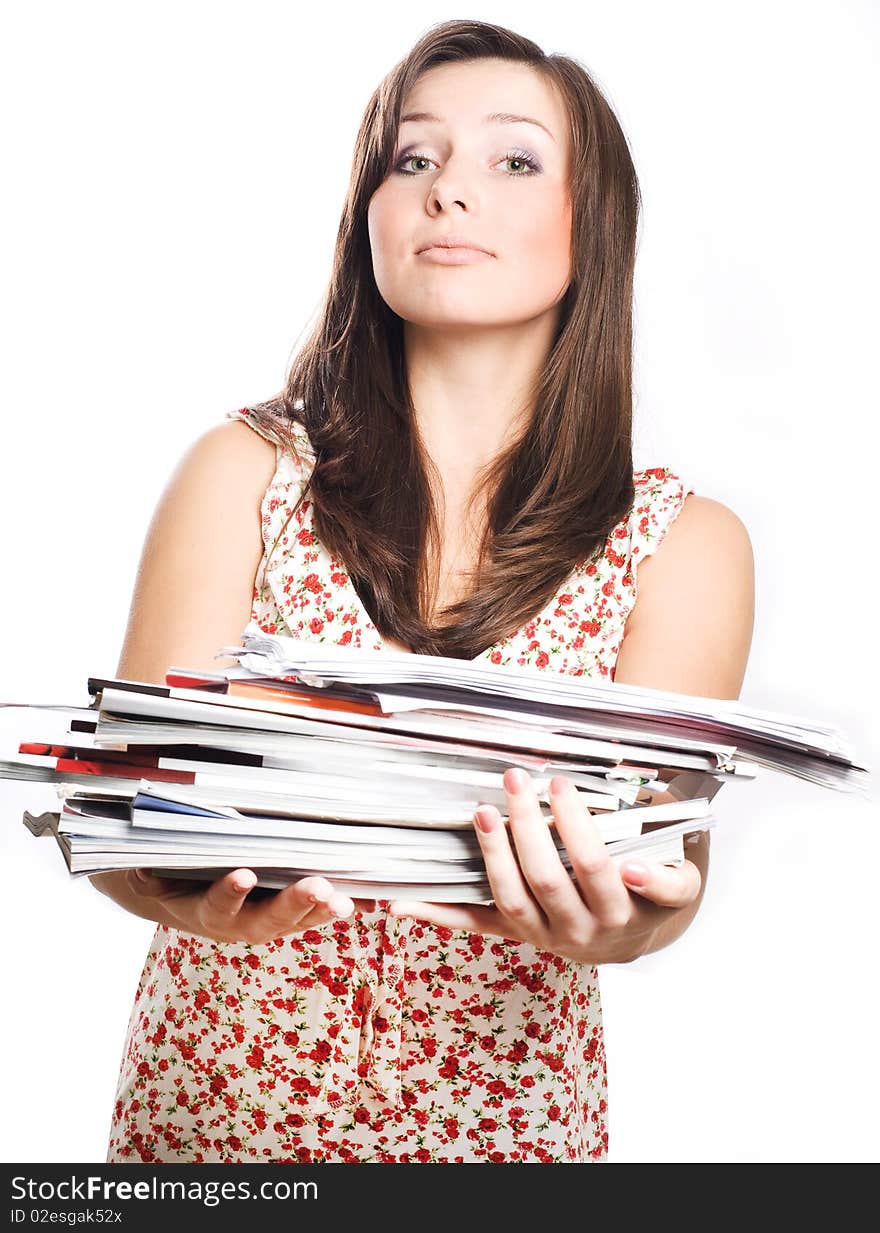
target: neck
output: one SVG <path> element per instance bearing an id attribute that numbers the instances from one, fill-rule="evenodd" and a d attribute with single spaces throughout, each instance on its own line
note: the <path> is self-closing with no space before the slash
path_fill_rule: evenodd
<path id="1" fill-rule="evenodd" d="M 428 454 L 439 471 L 447 497 L 455 499 L 470 492 L 477 471 L 491 462 L 527 425 L 533 411 L 535 390 L 551 345 L 556 320 L 548 313 L 531 321 L 493 327 L 461 327 L 445 330 L 404 323 L 404 340 L 408 379 L 417 427 Z"/>

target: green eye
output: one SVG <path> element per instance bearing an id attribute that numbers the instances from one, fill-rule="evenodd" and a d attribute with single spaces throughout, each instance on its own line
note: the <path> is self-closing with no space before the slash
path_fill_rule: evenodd
<path id="1" fill-rule="evenodd" d="M 508 172 L 509 178 L 525 178 L 537 173 L 541 170 L 536 158 L 527 151 L 515 150 L 509 152 L 500 162 L 516 162 L 524 165 L 528 170 L 513 172 Z M 416 152 L 403 154 L 394 167 L 395 172 L 406 175 L 419 175 L 419 171 L 406 170 L 404 165 L 417 160 L 429 164 L 432 160 L 427 157 Z"/>

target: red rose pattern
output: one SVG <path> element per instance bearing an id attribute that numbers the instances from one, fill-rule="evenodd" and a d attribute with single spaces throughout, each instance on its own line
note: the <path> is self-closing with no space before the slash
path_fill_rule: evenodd
<path id="1" fill-rule="evenodd" d="M 388 900 L 378 900 L 376 910 L 260 945 L 218 943 L 158 926 L 138 983 L 120 1067 L 107 1162 L 334 1162 L 513 1163 L 602 1162 L 608 1157 L 607 1081 L 598 970 L 515 941 L 388 916 Z M 666 467 L 635 471 L 636 498 L 630 516 L 614 529 L 599 560 L 576 569 L 550 603 L 520 631 L 483 652 L 477 660 L 612 681 L 626 619 L 635 601 L 637 561 L 655 551 L 690 490 Z M 332 558 L 315 537 L 307 498 L 290 518 L 314 456 L 302 425 L 297 426 L 298 459 L 278 448 L 277 468 L 262 502 L 263 559 L 254 584 L 252 618 L 267 631 L 381 651 L 384 645 L 340 562 Z M 246 408 L 227 413 L 255 427 Z"/>

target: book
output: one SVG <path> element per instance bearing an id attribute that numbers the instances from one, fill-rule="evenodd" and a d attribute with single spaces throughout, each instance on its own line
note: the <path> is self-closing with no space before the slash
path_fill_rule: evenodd
<path id="1" fill-rule="evenodd" d="M 753 781 L 764 768 L 808 779 L 832 790 L 867 792 L 870 771 L 855 760 L 842 732 L 800 717 L 756 710 L 740 703 L 402 652 L 368 652 L 266 634 L 251 622 L 238 645 L 217 650 L 237 663 L 216 674 L 170 665 L 163 684 L 88 677 L 89 705 L 29 709 L 66 712 L 66 739 L 23 731 L 17 757 L 0 760 L 0 777 L 53 783 L 62 808 L 22 818 L 33 834 L 54 837 L 72 877 L 141 866 L 166 876 L 208 880 L 236 868 L 252 868 L 266 891 L 317 872 L 351 895 L 491 903 L 491 891 L 472 819 L 479 804 L 495 804 L 507 824 L 503 772 L 519 765 L 531 775 L 543 817 L 565 868 L 574 876 L 552 815 L 549 785 L 554 774 L 571 778 L 611 857 L 680 864 L 687 844 L 717 823 L 711 804 L 723 783 Z"/>

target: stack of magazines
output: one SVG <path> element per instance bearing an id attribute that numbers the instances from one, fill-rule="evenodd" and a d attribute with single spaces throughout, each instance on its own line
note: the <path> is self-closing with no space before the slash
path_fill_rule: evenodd
<path id="1" fill-rule="evenodd" d="M 722 783 L 755 779 L 764 769 L 795 775 L 831 789 L 868 793 L 868 770 L 856 763 L 840 731 L 788 715 L 755 710 L 739 703 L 449 658 L 388 651 L 371 652 L 268 634 L 252 621 L 238 645 L 217 651 L 237 664 L 215 673 L 170 667 L 163 686 L 129 680 L 88 678 L 89 706 L 28 708 L 29 713 L 65 712 L 69 727 L 62 743 L 36 731 L 23 733 L 16 757 L 0 762 L 0 778 L 54 783 L 61 810 L 23 817 L 33 834 L 55 836 L 72 877 L 141 866 L 163 876 L 212 880 L 235 868 L 253 868 L 262 887 L 275 890 L 310 874 L 321 874 L 350 896 L 489 903 L 492 895 L 472 818 L 479 804 L 495 804 L 506 819 L 505 768 L 518 765 L 529 773 L 562 862 L 571 871 L 569 858 L 555 830 L 548 792 L 553 775 L 570 777 L 612 856 L 672 865 L 685 860 L 685 844 L 715 824 L 711 803 Z"/>

